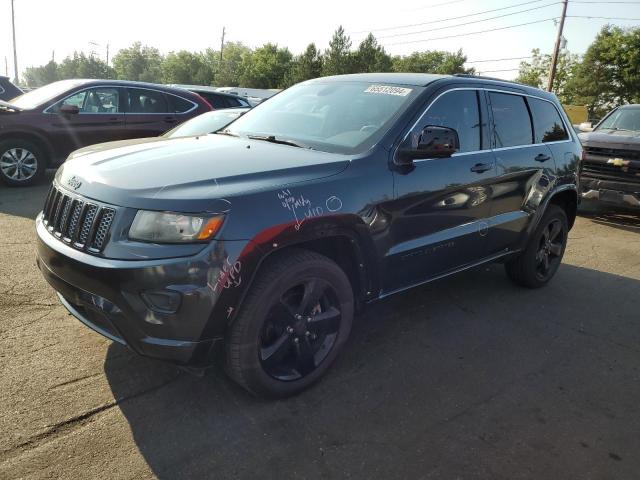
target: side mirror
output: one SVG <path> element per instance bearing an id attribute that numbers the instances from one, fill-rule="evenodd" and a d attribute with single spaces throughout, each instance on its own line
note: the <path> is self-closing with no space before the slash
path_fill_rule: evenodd
<path id="1" fill-rule="evenodd" d="M 457 131 L 451 128 L 430 125 L 423 128 L 421 132 L 411 135 L 399 149 L 399 160 L 403 163 L 412 163 L 412 160 L 423 158 L 447 158 L 452 156 L 460 147 L 459 139 Z"/>
<path id="2" fill-rule="evenodd" d="M 58 110 L 59 113 L 64 114 L 78 114 L 80 110 L 78 106 L 69 104 L 62 104 Z"/>
<path id="3" fill-rule="evenodd" d="M 591 122 L 583 122 L 579 124 L 578 129 L 582 132 L 591 132 L 593 131 L 593 127 Z"/>

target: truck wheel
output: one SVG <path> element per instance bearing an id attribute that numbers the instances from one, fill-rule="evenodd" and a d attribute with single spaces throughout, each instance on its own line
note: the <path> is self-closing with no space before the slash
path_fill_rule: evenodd
<path id="1" fill-rule="evenodd" d="M 538 288 L 544 286 L 555 274 L 561 262 L 565 250 L 568 234 L 568 223 L 565 211 L 557 205 L 550 204 L 524 251 L 521 255 L 505 264 L 506 271 L 510 279 L 517 284 L 530 288 Z"/>
<path id="2" fill-rule="evenodd" d="M 311 251 L 301 250 L 291 250 L 272 259 L 268 259 L 252 286 L 228 334 L 226 348 L 226 369 L 231 378 L 256 396 L 272 398 L 280 398 L 298 393 L 319 379 L 327 370 L 340 352 L 350 333 L 354 309 L 353 291 L 350 282 L 343 270 L 329 258 Z"/>
<path id="3" fill-rule="evenodd" d="M 30 185 L 37 181 L 43 174 L 46 168 L 46 161 L 42 152 L 35 144 L 27 140 L 16 139 L 14 140 L 6 140 L 0 143 L 0 179 L 6 184 L 10 186 L 25 186 Z"/>

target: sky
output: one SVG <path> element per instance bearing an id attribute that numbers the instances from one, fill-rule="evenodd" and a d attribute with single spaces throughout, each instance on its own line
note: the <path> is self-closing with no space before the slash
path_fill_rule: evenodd
<path id="1" fill-rule="evenodd" d="M 560 17 L 562 6 L 560 0 L 407 0 L 393 3 L 352 0 L 325 0 L 321 2 L 281 0 L 246 0 L 239 2 L 200 0 L 163 1 L 159 0 L 15 0 L 16 38 L 19 70 L 48 62 L 54 56 L 58 62 L 75 50 L 105 57 L 108 43 L 111 59 L 117 50 L 137 41 L 157 48 L 164 53 L 181 50 L 200 51 L 210 47 L 219 50 L 222 28 L 226 28 L 226 41 L 240 41 L 253 48 L 269 42 L 288 47 L 295 54 L 301 53 L 309 42 L 315 42 L 320 49 L 326 48 L 335 29 L 341 24 L 351 37 L 354 49 L 370 30 L 390 54 L 401 54 L 434 49 L 452 51 L 463 50 L 472 66 L 483 74 L 509 79 L 515 78 L 521 57 L 530 57 L 532 48 L 539 48 L 542 53 L 550 53 L 554 45 L 557 27 L 551 19 Z M 583 54 L 602 26 L 608 23 L 624 26 L 640 26 L 640 1 L 586 0 L 570 0 L 564 32 L 569 52 Z M 11 0 L 0 0 L 0 73 L 5 75 L 5 56 L 8 64 L 8 76 L 14 77 L 11 28 Z M 617 17 L 625 19 L 574 18 L 570 16 Z M 503 29 L 510 26 L 539 21 L 533 24 Z M 473 33 L 490 29 L 502 29 L 491 32 Z M 472 14 L 494 10 L 480 15 Z"/>

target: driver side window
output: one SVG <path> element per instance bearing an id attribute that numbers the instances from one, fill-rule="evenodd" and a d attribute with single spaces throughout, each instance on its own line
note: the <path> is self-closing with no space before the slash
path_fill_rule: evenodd
<path id="1" fill-rule="evenodd" d="M 419 124 L 420 129 L 431 125 L 451 128 L 456 130 L 459 136 L 460 146 L 459 152 L 467 152 L 478 151 L 482 149 L 481 140 L 481 125 L 479 111 L 479 101 L 475 90 L 458 90 L 446 93 L 435 101 L 428 109 Z"/>
<path id="2" fill-rule="evenodd" d="M 115 113 L 119 112 L 119 97 L 118 90 L 114 88 L 99 87 L 80 91 L 64 99 L 56 105 L 53 110 L 57 112 L 62 105 L 70 105 L 78 107 L 80 113 Z"/>

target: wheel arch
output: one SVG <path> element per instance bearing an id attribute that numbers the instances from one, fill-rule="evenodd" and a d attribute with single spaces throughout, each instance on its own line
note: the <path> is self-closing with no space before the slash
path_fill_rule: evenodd
<path id="1" fill-rule="evenodd" d="M 578 201 L 578 192 L 573 188 L 565 188 L 557 191 L 551 195 L 544 210 L 551 204 L 556 205 L 563 209 L 567 216 L 568 224 L 570 230 L 573 226 L 577 215 Z"/>

